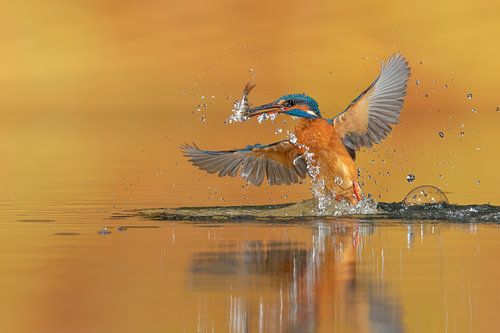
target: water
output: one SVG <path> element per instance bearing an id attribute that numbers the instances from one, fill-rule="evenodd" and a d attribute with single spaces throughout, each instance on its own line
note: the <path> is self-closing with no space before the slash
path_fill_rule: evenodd
<path id="1" fill-rule="evenodd" d="M 435 221 L 462 223 L 472 223 L 479 222 L 500 223 L 500 207 L 488 205 L 457 205 L 442 203 L 419 205 L 412 206 L 402 203 L 377 203 L 374 212 L 372 207 L 374 203 L 364 201 L 354 207 L 340 204 L 336 207 L 329 207 L 330 210 L 318 212 L 316 200 L 306 200 L 302 202 L 276 205 L 252 206 L 226 206 L 149 209 L 135 210 L 127 213 L 142 216 L 148 219 L 159 220 L 208 220 L 220 220 L 267 221 L 271 222 L 294 221 L 299 223 L 320 217 L 334 221 L 341 215 L 342 218 L 355 220 L 360 219 L 376 222 L 380 220 L 400 222 L 401 220 L 410 221 Z"/>
<path id="2" fill-rule="evenodd" d="M 323 216 L 290 216 L 312 204 L 307 202 L 274 206 L 220 207 L 116 211 L 108 216 L 97 211 L 65 213 L 44 212 L 42 218 L 18 218 L 19 213 L 1 218 L 0 255 L 0 282 L 3 291 L 0 308 L 3 318 L 0 329 L 5 332 L 139 332 L 332 332 L 476 332 L 491 331 L 498 323 L 500 269 L 496 263 L 500 247 L 499 207 L 489 206 L 457 206 L 449 205 L 404 207 L 400 204 L 380 203 L 378 214 L 339 217 Z M 289 212 L 289 217 L 270 216 L 270 212 Z"/>
<path id="3" fill-rule="evenodd" d="M 46 179 L 41 182 L 46 198 L 39 193 L 34 201 L 13 197 L 0 201 L 0 284 L 4 293 L 0 299 L 0 332 L 332 332 L 476 332 L 493 331 L 500 325 L 498 318 L 500 269 L 497 264 L 500 247 L 500 206 L 448 204 L 446 195 L 435 186 L 418 186 L 406 196 L 405 203 L 377 203 L 367 198 L 354 207 L 342 203 L 318 208 L 319 197 L 294 203 L 246 206 L 196 206 L 181 208 L 137 208 L 142 207 L 163 207 L 158 195 L 151 195 L 151 187 L 139 196 L 140 200 L 125 200 L 123 194 L 105 196 L 114 189 L 99 179 L 71 187 L 61 180 L 51 181 Z M 178 197 L 202 197 L 202 191 L 185 192 L 186 185 L 177 180 L 168 187 L 170 205 Z M 136 181 L 125 180 L 125 191 L 133 191 Z M 239 196 L 244 191 L 240 188 L 234 195 Z"/>

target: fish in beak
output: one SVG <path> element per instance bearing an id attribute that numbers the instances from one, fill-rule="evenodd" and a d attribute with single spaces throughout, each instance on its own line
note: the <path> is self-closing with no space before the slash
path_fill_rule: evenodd
<path id="1" fill-rule="evenodd" d="M 243 90 L 242 97 L 241 99 L 234 102 L 232 110 L 232 115 L 224 122 L 226 123 L 243 122 L 249 118 L 247 114 L 250 108 L 250 105 L 248 100 L 248 96 L 251 91 L 255 86 L 255 84 L 249 81 L 245 86 Z"/>

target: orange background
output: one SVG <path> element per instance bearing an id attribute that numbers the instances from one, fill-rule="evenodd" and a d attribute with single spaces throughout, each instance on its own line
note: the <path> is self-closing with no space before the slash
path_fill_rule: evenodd
<path id="1" fill-rule="evenodd" d="M 415 185 L 433 184 L 446 191 L 452 203 L 499 203 L 497 157 L 500 145 L 497 134 L 500 100 L 498 96 L 500 43 L 499 2 L 485 1 L 352 2 L 336 3 L 329 1 L 316 2 L 152 1 L 25 1 L 2 3 L 0 54 L 0 199 L 24 205 L 55 205 L 62 202 L 97 202 L 117 208 L 128 207 L 265 203 L 299 200 L 310 197 L 308 185 L 252 188 L 239 179 L 221 178 L 203 173 L 186 162 L 178 148 L 181 144 L 195 142 L 205 149 L 227 149 L 255 143 L 268 143 L 284 138 L 274 134 L 276 128 L 293 129 L 293 122 L 258 125 L 255 121 L 228 126 L 223 123 L 246 81 L 255 74 L 257 85 L 249 99 L 255 104 L 267 102 L 285 93 L 305 92 L 317 99 L 323 115 L 334 116 L 376 77 L 381 60 L 400 50 L 409 60 L 412 70 L 408 93 L 401 120 L 390 138 L 370 152 L 359 153 L 357 163 L 366 178 L 365 191 L 384 201 L 398 201 Z M 416 175 L 415 183 L 408 184 L 405 179 L 408 172 Z M 199 113 L 195 111 L 199 103 L 208 103 Z"/>

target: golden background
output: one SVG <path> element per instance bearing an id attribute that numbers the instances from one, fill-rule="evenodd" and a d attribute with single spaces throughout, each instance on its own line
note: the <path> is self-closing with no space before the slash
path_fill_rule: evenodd
<path id="1" fill-rule="evenodd" d="M 321 227 L 315 224 L 293 225 L 159 223 L 139 219 L 109 220 L 110 213 L 126 208 L 269 203 L 303 200 L 310 197 L 308 185 L 247 187 L 242 180 L 208 175 L 189 164 L 178 149 L 181 144 L 195 142 L 205 149 L 225 149 L 280 140 L 285 136 L 273 134 L 277 128 L 293 129 L 292 119 L 259 125 L 254 121 L 228 126 L 223 123 L 245 83 L 254 76 L 257 84 L 249 99 L 259 105 L 286 93 L 305 92 L 318 100 L 323 116 L 335 116 L 376 77 L 381 61 L 399 50 L 407 57 L 413 70 L 401 121 L 387 141 L 372 150 L 359 153 L 357 162 L 365 179 L 364 189 L 380 201 L 398 201 L 416 185 L 435 184 L 446 192 L 452 203 L 499 203 L 498 142 L 500 50 L 499 1 L 258 1 L 81 1 L 0 1 L 0 212 L 8 217 L 0 219 L 0 283 L 3 293 L 0 303 L 3 331 L 91 332 L 130 331 L 194 331 L 202 313 L 224 331 L 229 293 L 193 289 L 190 262 L 197 253 L 216 251 L 219 244 L 252 242 L 293 241 L 310 251 Z M 403 311 L 400 315 L 407 331 L 485 332 L 498 327 L 498 228 L 494 224 L 414 223 L 415 245 L 409 245 L 411 223 L 374 226 L 373 234 L 365 236 L 366 248 L 354 253 L 351 232 L 364 224 L 347 220 L 347 234 L 337 236 L 351 250 L 345 260 L 357 261 L 357 282 L 374 281 L 374 288 L 386 284 Z M 325 332 L 368 321 L 367 302 L 374 295 L 361 289 L 357 308 L 346 307 L 345 316 L 319 313 L 317 322 Z M 326 281 L 318 303 L 343 309 L 345 297 L 328 298 L 343 287 Z M 275 297 L 279 289 L 264 290 L 256 283 L 251 294 Z M 321 272 L 335 272 L 337 262 L 331 258 L 320 263 Z M 156 228 L 119 231 L 126 224 Z M 108 236 L 97 235 L 105 224 L 112 231 Z M 324 224 L 333 230 L 343 224 L 342 220 Z M 324 244 L 338 244 L 335 232 Z M 411 185 L 405 179 L 410 172 L 417 176 Z M 352 320 L 351 313 L 365 320 Z M 269 276 L 279 282 L 279 273 Z"/>
<path id="2" fill-rule="evenodd" d="M 249 98 L 255 104 L 267 102 L 285 93 L 305 92 L 317 99 L 324 116 L 332 116 L 339 112 L 376 77 L 381 61 L 399 50 L 409 59 L 412 70 L 407 97 L 401 119 L 390 138 L 370 152 L 359 153 L 357 163 L 366 178 L 365 191 L 384 201 L 398 201 L 415 185 L 432 184 L 444 189 L 453 203 L 499 203 L 497 157 L 500 145 L 497 134 L 500 100 L 498 93 L 500 65 L 499 20 L 500 3 L 491 1 L 343 2 L 264 1 L 260 2 L 210 1 L 11 1 L 2 3 L 0 26 L 0 111 L 0 199 L 27 206 L 96 203 L 117 208 L 129 207 L 267 203 L 293 201 L 311 197 L 307 185 L 256 188 L 245 186 L 242 180 L 208 175 L 187 163 L 178 148 L 181 144 L 195 142 L 205 149 L 223 149 L 243 147 L 248 144 L 273 142 L 284 138 L 274 134 L 276 128 L 293 129 L 293 121 L 259 125 L 254 121 L 229 126 L 222 124 L 246 81 L 255 76 L 257 87 Z M 410 172 L 416 175 L 415 183 L 407 184 L 406 177 Z M 208 103 L 200 112 L 195 111 L 199 103 Z"/>

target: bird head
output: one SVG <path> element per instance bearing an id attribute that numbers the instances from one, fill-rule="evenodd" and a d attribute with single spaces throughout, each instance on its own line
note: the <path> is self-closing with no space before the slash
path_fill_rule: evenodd
<path id="1" fill-rule="evenodd" d="M 289 94 L 280 97 L 273 102 L 265 104 L 249 109 L 247 116 L 251 117 L 263 114 L 286 114 L 295 117 L 310 119 L 321 117 L 318 104 L 313 98 L 304 94 Z"/>

